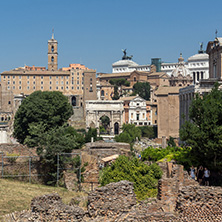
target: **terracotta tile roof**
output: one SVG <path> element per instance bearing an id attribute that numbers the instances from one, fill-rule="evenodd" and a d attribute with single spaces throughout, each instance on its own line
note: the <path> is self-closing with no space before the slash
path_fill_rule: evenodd
<path id="1" fill-rule="evenodd" d="M 137 97 L 139 96 L 129 96 L 127 97 L 122 97 L 118 100 L 127 101 L 129 100 L 130 101 L 136 98 Z"/>

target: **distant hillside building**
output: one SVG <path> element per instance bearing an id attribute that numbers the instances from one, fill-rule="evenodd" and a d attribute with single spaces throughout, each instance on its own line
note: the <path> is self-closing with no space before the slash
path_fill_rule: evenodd
<path id="1" fill-rule="evenodd" d="M 15 99 L 20 95 L 27 96 L 34 92 L 38 90 L 45 91 L 60 91 L 65 95 L 69 97 L 69 100 L 72 105 L 74 110 L 74 114 L 71 119 L 71 121 L 79 121 L 84 119 L 84 104 L 85 100 L 95 99 L 97 98 L 96 91 L 96 71 L 88 68 L 81 64 L 70 64 L 69 67 L 58 69 L 58 42 L 54 38 L 54 34 L 52 34 L 52 38 L 48 41 L 48 69 L 45 67 L 27 66 L 16 68 L 12 70 L 1 73 L 1 83 L 3 87 L 6 91 L 11 92 Z M 6 93 L 4 90 L 2 93 Z M 3 108 L 3 110 L 7 107 Z"/>

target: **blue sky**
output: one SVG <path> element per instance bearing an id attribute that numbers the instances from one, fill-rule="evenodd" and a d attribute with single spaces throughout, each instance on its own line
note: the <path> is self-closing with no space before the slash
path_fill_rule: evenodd
<path id="1" fill-rule="evenodd" d="M 59 67 L 65 67 L 72 63 L 82 63 L 88 67 L 95 69 L 99 72 L 111 72 L 112 63 L 122 58 L 122 53 L 121 49 L 127 48 L 128 55 L 133 55 L 133 60 L 139 64 L 149 64 L 152 58 L 157 57 L 162 58 L 162 61 L 169 62 L 176 62 L 181 51 L 185 60 L 190 56 L 197 53 L 199 46 L 199 42 L 204 42 L 204 48 L 206 48 L 207 42 L 215 39 L 215 30 L 218 29 L 218 36 L 222 36 L 222 1 L 190 0 L 183 1 L 167 0 L 154 1 L 146 0 L 31 0 L 0 0 L 0 72 L 12 69 L 21 66 L 25 65 L 47 66 L 47 41 L 51 38 L 52 28 L 55 30 L 55 37 L 59 44 Z"/>

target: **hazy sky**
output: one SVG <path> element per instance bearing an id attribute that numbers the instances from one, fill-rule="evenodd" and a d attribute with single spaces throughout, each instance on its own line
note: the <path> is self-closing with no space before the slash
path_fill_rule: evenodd
<path id="1" fill-rule="evenodd" d="M 222 36 L 222 1 L 192 0 L 181 1 L 171 0 L 104 0 L 0 0 L 0 72 L 26 65 L 47 66 L 47 41 L 51 38 L 52 28 L 55 30 L 55 37 L 59 43 L 58 47 L 59 55 L 59 67 L 65 67 L 72 63 L 81 63 L 100 72 L 111 72 L 112 63 L 120 59 L 123 54 L 121 50 L 126 48 L 129 55 L 133 55 L 133 60 L 139 64 L 149 64 L 152 58 L 157 57 L 162 58 L 162 61 L 169 62 L 176 62 L 181 51 L 185 60 L 190 56 L 197 53 L 199 46 L 199 42 L 203 42 L 205 50 L 207 43 L 215 38 L 215 30 L 218 29 L 218 36 Z"/>

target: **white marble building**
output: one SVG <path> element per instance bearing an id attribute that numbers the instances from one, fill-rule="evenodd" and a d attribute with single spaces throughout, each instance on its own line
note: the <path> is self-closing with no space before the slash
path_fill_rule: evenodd
<path id="1" fill-rule="evenodd" d="M 147 115 L 147 111 L 146 100 L 138 96 L 137 97 L 131 100 L 129 104 L 129 123 L 137 125 L 151 125 L 152 122 L 150 118 L 150 120 L 148 120 Z M 152 117 L 152 113 L 150 116 Z"/>
<path id="2" fill-rule="evenodd" d="M 208 79 L 209 77 L 209 56 L 203 50 L 201 44 L 201 47 L 197 54 L 194 55 L 188 58 L 188 61 L 184 63 L 185 68 L 189 70 L 191 75 L 194 80 L 194 84 L 195 83 L 199 82 L 199 80 L 204 79 Z M 123 60 L 120 60 L 112 64 L 112 73 L 114 73 L 131 72 L 135 70 L 140 71 L 145 71 L 149 72 L 150 70 L 150 64 L 144 65 L 139 65 L 135 62 L 131 60 L 125 60 L 127 59 Z M 162 64 L 161 62 L 161 70 L 162 72 L 166 72 L 170 77 L 172 73 L 179 65 L 179 62 L 171 63 L 167 63 L 163 62 Z"/>

